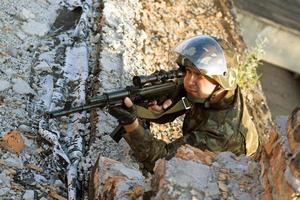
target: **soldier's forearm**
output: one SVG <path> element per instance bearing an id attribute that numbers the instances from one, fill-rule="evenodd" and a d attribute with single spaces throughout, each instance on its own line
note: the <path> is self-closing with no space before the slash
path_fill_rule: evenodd
<path id="1" fill-rule="evenodd" d="M 146 168 L 150 171 L 152 171 L 153 166 L 154 168 L 155 161 L 167 155 L 166 143 L 153 137 L 153 136 L 149 131 L 148 129 L 145 129 L 141 126 L 139 124 L 137 128 L 136 128 L 131 132 L 125 134 L 124 137 L 127 142 L 135 153 L 135 156 L 136 154 L 138 160 L 143 163 Z"/>

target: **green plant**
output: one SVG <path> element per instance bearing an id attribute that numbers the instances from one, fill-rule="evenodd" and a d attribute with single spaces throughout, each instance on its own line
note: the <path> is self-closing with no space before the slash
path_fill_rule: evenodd
<path id="1" fill-rule="evenodd" d="M 238 68 L 238 72 L 237 81 L 240 87 L 244 89 L 250 89 L 256 85 L 256 84 L 259 79 L 261 75 L 257 75 L 257 67 L 259 66 L 260 62 L 260 61 L 265 53 L 263 49 L 265 45 L 266 40 L 262 40 L 262 41 L 256 43 L 256 46 L 246 50 L 245 53 L 240 60 Z"/>

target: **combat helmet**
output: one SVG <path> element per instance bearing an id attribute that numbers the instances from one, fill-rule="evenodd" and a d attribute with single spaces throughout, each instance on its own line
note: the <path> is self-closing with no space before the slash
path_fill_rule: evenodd
<path id="1" fill-rule="evenodd" d="M 201 35 L 190 38 L 184 41 L 176 47 L 174 51 L 179 54 L 179 55 L 176 61 L 178 65 L 182 68 L 189 66 L 197 69 L 202 74 L 211 78 L 217 82 L 223 90 L 233 90 L 237 87 L 236 80 L 236 74 L 233 68 L 237 64 L 237 60 L 234 49 L 229 43 L 224 40 L 205 35 Z"/>

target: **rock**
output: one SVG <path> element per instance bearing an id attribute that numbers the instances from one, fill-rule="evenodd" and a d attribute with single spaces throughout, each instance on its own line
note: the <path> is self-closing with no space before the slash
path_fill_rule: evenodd
<path id="1" fill-rule="evenodd" d="M 220 192 L 215 190 L 218 188 L 215 178 L 214 172 L 207 166 L 201 163 L 196 162 L 188 160 L 183 160 L 179 158 L 173 158 L 168 161 L 162 159 L 157 162 L 154 169 L 154 178 L 152 181 L 153 188 L 155 191 L 156 195 L 153 199 L 192 199 L 192 197 L 198 199 L 203 199 L 207 198 L 218 199 L 220 196 Z"/>
<path id="2" fill-rule="evenodd" d="M 10 188 L 6 187 L 2 187 L 4 188 L 0 188 L 0 197 L 5 195 L 6 194 L 10 191 Z"/>
<path id="3" fill-rule="evenodd" d="M 5 80 L 0 80 L 0 92 L 4 91 L 12 87 L 11 83 Z"/>
<path id="4" fill-rule="evenodd" d="M 25 165 L 27 166 L 26 167 L 29 169 L 34 170 L 40 173 L 44 172 L 43 171 L 43 169 L 42 168 L 37 166 L 37 165 L 30 163 Z"/>
<path id="5" fill-rule="evenodd" d="M 218 178 L 219 181 L 224 181 L 228 179 L 228 175 L 224 173 L 220 172 Z"/>
<path id="6" fill-rule="evenodd" d="M 23 161 L 18 157 L 14 154 L 9 154 L 9 157 L 8 154 L 4 154 L 3 156 L 3 160 L 6 166 L 11 167 L 19 168 L 23 168 L 24 164 L 23 166 Z"/>
<path id="7" fill-rule="evenodd" d="M 19 131 L 24 132 L 31 132 L 32 131 L 31 127 L 28 126 L 24 124 L 21 124 L 18 128 Z"/>
<path id="8" fill-rule="evenodd" d="M 226 186 L 225 182 L 221 181 L 218 181 L 218 185 L 221 191 L 226 192 L 228 192 L 229 191 L 227 185 Z"/>
<path id="9" fill-rule="evenodd" d="M 56 192 L 54 191 L 50 191 L 49 193 L 49 197 L 52 199 L 63 200 L 67 200 L 67 198 L 65 198 Z"/>
<path id="10" fill-rule="evenodd" d="M 49 64 L 48 64 L 44 61 L 42 61 L 42 62 L 35 66 L 34 68 L 38 73 L 43 72 L 51 73 L 52 71 L 51 65 L 50 67 Z"/>
<path id="11" fill-rule="evenodd" d="M 299 174 L 297 167 L 294 165 L 296 164 L 292 162 L 285 170 L 285 178 L 289 185 L 293 188 L 295 192 L 300 193 L 300 181 L 298 176 Z"/>
<path id="12" fill-rule="evenodd" d="M 0 184 L 2 187 L 5 186 L 9 187 L 10 185 L 10 180 L 11 182 L 10 177 L 8 177 L 3 171 L 0 175 Z"/>
<path id="13" fill-rule="evenodd" d="M 237 196 L 237 199 L 240 200 L 253 200 L 253 198 L 250 194 L 243 192 Z"/>
<path id="14" fill-rule="evenodd" d="M 2 137 L 0 139 L 0 146 L 1 146 L 7 150 L 18 154 L 23 150 L 25 145 L 24 144 L 24 140 L 20 132 L 14 130 L 7 133 Z"/>
<path id="15" fill-rule="evenodd" d="M 34 19 L 35 17 L 35 15 L 30 11 L 24 8 L 23 8 L 20 13 L 19 16 L 22 20 Z"/>
<path id="16" fill-rule="evenodd" d="M 291 149 L 292 153 L 295 153 L 298 148 L 299 150 L 300 146 L 300 107 L 296 107 L 291 113 L 288 118 L 288 120 L 287 125 L 288 123 L 287 129 L 287 133 L 288 137 L 289 145 Z"/>
<path id="17" fill-rule="evenodd" d="M 136 169 L 130 168 L 119 162 L 111 159 L 100 156 L 94 166 L 91 174 L 89 192 L 89 199 L 136 199 L 144 194 L 144 189 L 145 185 L 144 178 L 140 171 Z"/>
<path id="18" fill-rule="evenodd" d="M 208 151 L 203 151 L 198 148 L 193 147 L 189 145 L 184 145 L 179 148 L 176 153 L 176 157 L 186 160 L 191 160 L 200 162 L 204 164 L 210 165 L 212 162 L 213 156 L 217 155 L 216 154 L 212 152 Z"/>
<path id="19" fill-rule="evenodd" d="M 26 200 L 31 200 L 35 199 L 35 191 L 31 190 L 26 190 L 23 196 L 23 199 Z"/>
<path id="20" fill-rule="evenodd" d="M 297 126 L 298 128 L 300 123 L 299 112 L 299 108 L 296 108 L 289 116 L 288 120 L 283 117 L 278 118 L 276 121 L 279 127 L 280 132 L 277 134 L 279 138 L 272 136 L 265 146 L 265 151 L 260 161 L 262 168 L 266 169 L 262 177 L 262 182 L 265 190 L 264 192 L 263 199 L 268 199 L 272 198 L 277 199 L 291 199 L 294 193 L 300 192 L 300 186 L 299 165 L 300 161 L 299 146 L 297 135 Z M 274 128 L 273 131 L 277 131 Z M 271 134 L 275 136 L 275 133 Z"/>
<path id="21" fill-rule="evenodd" d="M 18 38 L 24 41 L 26 38 L 27 37 L 26 34 L 23 33 L 25 32 L 19 31 L 15 33 Z"/>
<path id="22" fill-rule="evenodd" d="M 289 164 L 288 169 L 286 169 L 286 177 L 288 181 L 297 192 L 300 192 L 300 107 L 296 107 L 291 113 L 288 118 L 287 127 L 287 134 L 288 140 L 292 155 L 292 158 Z"/>
<path id="23" fill-rule="evenodd" d="M 270 137 L 269 138 L 269 142 L 263 145 L 265 151 L 268 156 L 270 156 L 272 152 L 273 146 L 273 144 L 277 141 L 278 137 L 278 134 L 275 128 L 271 133 Z"/>
<path id="24" fill-rule="evenodd" d="M 22 25 L 22 27 L 21 27 L 24 32 L 30 35 L 44 36 L 49 30 L 50 29 L 48 25 L 40 23 L 41 22 L 32 21 L 34 20 L 29 20 L 28 22 Z"/>
<path id="25" fill-rule="evenodd" d="M 245 163 L 240 162 L 237 160 L 235 155 L 231 152 L 222 152 L 217 155 L 216 159 L 218 163 L 221 163 L 222 167 L 223 167 L 230 170 L 230 171 L 238 173 L 243 173 L 247 171 L 247 164 Z"/>
<path id="26" fill-rule="evenodd" d="M 54 185 L 57 187 L 63 187 L 64 185 L 64 183 L 60 180 L 55 180 Z"/>
<path id="27" fill-rule="evenodd" d="M 12 82 L 14 83 L 13 88 L 13 89 L 16 93 L 23 94 L 36 94 L 34 90 L 30 87 L 28 83 L 21 79 L 13 79 Z"/>
<path id="28" fill-rule="evenodd" d="M 10 47 L 8 48 L 6 48 L 5 53 L 8 55 L 16 58 L 18 55 L 18 50 L 16 48 Z"/>

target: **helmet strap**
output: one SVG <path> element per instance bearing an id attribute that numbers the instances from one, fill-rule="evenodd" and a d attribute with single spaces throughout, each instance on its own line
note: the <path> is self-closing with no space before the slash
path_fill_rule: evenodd
<path id="1" fill-rule="evenodd" d="M 189 100 L 194 103 L 198 103 L 203 104 L 205 108 L 209 108 L 211 103 L 215 98 L 216 97 L 222 92 L 224 92 L 224 89 L 219 85 L 215 87 L 213 91 L 210 95 L 209 97 L 205 98 L 195 97 L 191 95 L 187 94 L 187 96 L 188 100 Z"/>
<path id="2" fill-rule="evenodd" d="M 204 107 L 207 108 L 209 108 L 211 104 L 215 99 L 218 95 L 219 94 L 224 91 L 222 87 L 219 85 L 217 85 L 214 89 L 210 96 L 208 97 L 204 103 Z"/>

